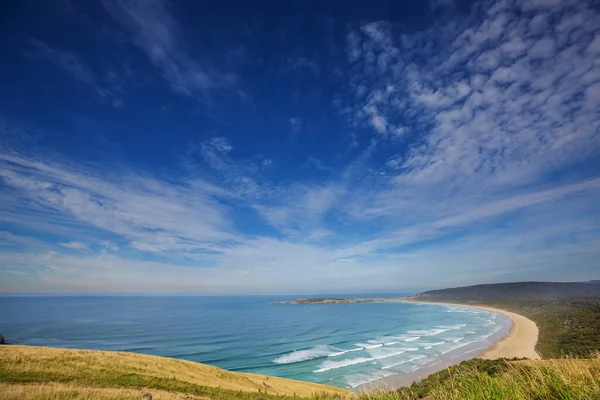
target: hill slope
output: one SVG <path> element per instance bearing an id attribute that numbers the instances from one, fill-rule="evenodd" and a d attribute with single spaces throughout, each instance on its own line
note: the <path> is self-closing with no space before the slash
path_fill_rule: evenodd
<path id="1" fill-rule="evenodd" d="M 19 346 L 0 346 L 0 400 L 31 400 L 35 399 L 60 400 L 74 399 L 93 400 L 140 400 L 143 393 L 151 393 L 154 400 L 226 400 L 245 399 L 268 400 L 303 399 L 326 400 L 412 400 L 425 398 L 429 400 L 469 399 L 556 400 L 594 400 L 600 398 L 600 358 L 530 361 L 485 360 L 473 359 L 434 374 L 410 387 L 391 391 L 358 395 L 327 386 L 257 375 L 228 372 L 217 368 L 185 361 L 128 353 L 61 349 Z"/>
<path id="2" fill-rule="evenodd" d="M 449 302 L 486 305 L 518 313 L 534 321 L 540 330 L 536 350 L 543 358 L 555 358 L 567 355 L 581 357 L 589 357 L 592 353 L 600 351 L 600 285 L 596 283 L 560 283 L 525 282 L 521 283 L 509 283 L 472 286 L 428 291 L 416 295 L 411 299 L 419 301 Z"/>
<path id="3" fill-rule="evenodd" d="M 140 399 L 142 394 L 148 392 L 153 394 L 153 399 L 204 399 L 219 400 L 242 399 L 265 400 L 290 398 L 294 396 L 310 399 L 346 399 L 350 394 L 344 390 L 328 386 L 273 377 L 231 372 L 207 365 L 181 360 L 132 353 L 63 349 L 10 345 L 0 346 L 0 400 L 49 398 L 56 399 Z"/>
<path id="4" fill-rule="evenodd" d="M 377 393 L 363 396 L 360 400 L 414 400 L 418 399 L 437 400 L 471 400 L 492 399 L 529 400 L 533 399 L 548 400 L 600 400 L 600 358 L 596 357 L 589 359 L 563 359 L 536 361 L 524 360 L 489 360 L 473 359 L 434 374 L 410 387 L 384 393 Z"/>
<path id="5" fill-rule="evenodd" d="M 522 299 L 551 299 L 600 297 L 600 285 L 593 283 L 584 283 L 580 282 L 566 283 L 538 282 L 520 282 L 514 283 L 487 284 L 427 291 L 416 295 L 414 299 L 418 300 L 433 301 L 493 301 L 500 300 L 504 301 Z"/>

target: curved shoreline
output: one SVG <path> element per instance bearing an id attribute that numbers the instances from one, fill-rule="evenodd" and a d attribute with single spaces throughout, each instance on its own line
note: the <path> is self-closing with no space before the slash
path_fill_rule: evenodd
<path id="1" fill-rule="evenodd" d="M 487 359 L 523 357 L 534 359 L 542 359 L 535 349 L 539 333 L 539 330 L 536 324 L 531 320 L 519 314 L 494 307 L 479 305 L 470 305 L 458 303 L 440 302 L 406 301 L 406 302 L 426 304 L 435 304 L 475 308 L 497 313 L 503 315 L 512 321 L 512 325 L 507 335 L 495 342 L 492 346 L 480 353 L 477 357 Z"/>
<path id="2" fill-rule="evenodd" d="M 526 357 L 532 359 L 541 359 L 535 348 L 539 331 L 537 325 L 529 319 L 519 314 L 492 307 L 480 305 L 468 305 L 459 303 L 406 300 L 400 300 L 401 302 L 421 304 L 429 304 L 480 309 L 500 314 L 509 319 L 512 323 L 508 333 L 475 356 L 460 357 L 451 362 L 442 363 L 405 374 L 392 376 L 363 385 L 356 388 L 358 392 L 369 392 L 381 389 L 392 390 L 405 386 L 409 386 L 414 382 L 424 379 L 431 374 L 453 365 L 472 358 L 494 359 L 503 358 Z"/>

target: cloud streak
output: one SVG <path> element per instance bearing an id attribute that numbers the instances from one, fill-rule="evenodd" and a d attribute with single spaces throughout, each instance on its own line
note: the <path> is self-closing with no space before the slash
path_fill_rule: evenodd
<path id="1" fill-rule="evenodd" d="M 15 196 L 25 201 L 15 201 L 5 213 L 5 218 L 15 221 L 22 214 L 27 215 L 40 211 L 60 215 L 77 222 L 126 238 L 132 248 L 149 252 L 185 250 L 189 252 L 210 252 L 219 248 L 221 242 L 234 239 L 226 217 L 227 209 L 215 200 L 209 186 L 203 186 L 201 182 L 190 181 L 175 186 L 164 181 L 131 172 L 121 173 L 118 181 L 95 170 L 71 169 L 62 165 L 16 155 L 2 154 L 0 158 L 3 167 L 0 175 L 6 185 L 16 191 Z M 70 241 L 66 247 L 77 249 L 80 243 Z"/>
<path id="2" fill-rule="evenodd" d="M 120 0 L 118 1 L 103 1 L 104 6 L 107 11 L 122 27 L 128 31 L 134 44 L 141 48 L 155 66 L 161 70 L 163 75 L 173 90 L 187 96 L 194 96 L 206 94 L 211 89 L 232 85 L 235 80 L 232 74 L 222 73 L 207 65 L 202 65 L 185 50 L 183 28 L 174 15 L 168 2 L 164 0 L 137 1 L 133 0 Z"/>
<path id="3" fill-rule="evenodd" d="M 0 284 L 1 291 L 258 292 L 340 292 L 383 290 L 526 279 L 593 279 L 600 235 L 598 155 L 600 151 L 600 13 L 591 1 L 478 1 L 467 14 L 460 14 L 452 1 L 429 1 L 435 23 L 419 31 L 409 31 L 393 21 L 369 21 L 343 26 L 345 52 L 334 69 L 343 82 L 335 87 L 333 103 L 349 127 L 338 136 L 353 140 L 335 147 L 332 117 L 317 137 L 322 109 L 316 117 L 306 110 L 285 110 L 264 120 L 277 121 L 277 136 L 245 129 L 248 121 L 220 123 L 213 129 L 205 128 L 203 120 L 189 119 L 201 132 L 193 135 L 175 163 L 156 167 L 99 165 L 34 152 L 13 139 L 0 148 L 0 270 L 9 273 L 12 281 Z M 205 62 L 186 45 L 188 36 L 168 1 L 104 1 L 105 9 L 166 80 L 171 90 L 188 100 L 220 90 L 230 90 L 236 79 Z M 97 85 L 99 75 L 78 55 L 57 51 L 41 41 L 33 45 L 47 61 L 89 87 Z M 282 55 L 284 67 L 294 60 L 294 72 L 315 81 L 327 76 L 326 63 Z M 294 149 L 267 146 L 287 134 L 294 135 Z M 2 137 L 19 134 L 6 123 L 0 127 Z M 251 105 L 251 121 L 263 121 Z"/>

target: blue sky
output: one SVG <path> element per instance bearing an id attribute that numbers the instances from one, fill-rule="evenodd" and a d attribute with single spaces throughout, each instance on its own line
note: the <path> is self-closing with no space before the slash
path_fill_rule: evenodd
<path id="1" fill-rule="evenodd" d="M 127 292 L 156 293 L 314 293 L 387 292 L 505 281 L 599 279 L 600 253 L 600 12 L 593 1 L 535 0 L 456 2 L 452 0 L 347 2 L 325 1 L 109 1 L 31 0 L 4 4 L 0 12 L 0 193 L 0 291 L 47 293 Z"/>

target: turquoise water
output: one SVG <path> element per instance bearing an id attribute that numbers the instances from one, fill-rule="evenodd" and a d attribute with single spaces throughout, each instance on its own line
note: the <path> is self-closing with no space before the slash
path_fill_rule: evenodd
<path id="1" fill-rule="evenodd" d="M 128 351 L 172 357 L 211 364 L 233 371 L 243 371 L 329 384 L 345 388 L 355 388 L 362 384 L 387 377 L 409 373 L 470 354 L 475 355 L 508 330 L 509 320 L 498 314 L 468 308 L 402 303 L 373 303 L 322 305 L 275 305 L 275 301 L 288 299 L 287 297 L 253 296 L 211 297 L 190 296 L 182 297 L 0 297 L 0 332 L 12 343 L 61 347 Z"/>

